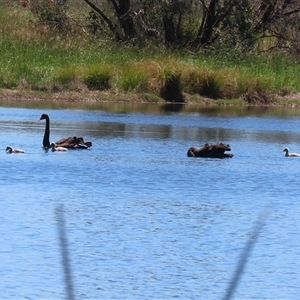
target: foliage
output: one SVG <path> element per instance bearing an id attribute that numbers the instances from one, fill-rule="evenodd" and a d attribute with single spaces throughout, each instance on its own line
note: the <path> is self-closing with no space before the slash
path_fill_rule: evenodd
<path id="1" fill-rule="evenodd" d="M 50 28 L 58 30 L 61 33 L 65 33 L 69 32 L 70 28 L 69 18 L 67 14 L 68 8 L 64 3 L 64 1 L 52 0 L 53 1 L 45 0 L 36 0 L 30 2 L 30 10 L 33 12 L 37 19 L 37 26 L 47 26 Z"/>
<path id="2" fill-rule="evenodd" d="M 134 64 L 132 63 L 130 64 L 125 64 L 123 67 L 122 72 L 120 76 L 119 83 L 120 88 L 126 92 L 131 91 L 143 92 L 147 92 L 149 89 L 149 74 L 147 74 L 147 71 L 138 64 Z"/>
<path id="3" fill-rule="evenodd" d="M 58 70 L 56 78 L 57 81 L 64 85 L 66 85 L 73 81 L 75 81 L 78 76 L 78 70 L 75 66 L 69 65 L 71 66 L 65 66 L 65 67 Z"/>
<path id="4" fill-rule="evenodd" d="M 259 39 L 268 36 L 275 38 L 272 47 L 279 47 L 299 52 L 299 24 L 300 2 L 296 0 L 287 1 L 283 0 L 269 1 L 259 0 L 255 1 L 243 0 L 172 0 L 137 1 L 123 0 L 115 1 L 111 0 L 101 1 L 101 5 L 96 1 L 84 0 L 91 8 L 94 13 L 90 13 L 90 27 L 93 32 L 100 31 L 104 34 L 110 34 L 118 41 L 136 43 L 159 43 L 171 48 L 188 48 L 193 50 L 205 47 L 207 49 L 213 46 L 225 51 L 231 47 L 238 48 L 241 52 L 253 50 Z"/>
<path id="5" fill-rule="evenodd" d="M 182 86 L 181 73 L 178 71 L 167 68 L 168 69 L 165 69 L 163 73 L 163 77 L 162 86 L 160 92 L 160 96 L 164 99 L 171 102 L 184 102 L 184 98 L 182 92 Z"/>
<path id="6" fill-rule="evenodd" d="M 214 49 L 224 52 L 231 51 L 250 52 L 256 49 L 262 39 L 267 40 L 267 49 L 285 51 L 289 51 L 299 56 L 300 2 L 297 0 L 274 0 L 270 1 L 260 0 L 253 1 L 243 0 L 157 0 L 150 1 L 144 0 L 85 0 L 81 1 L 45 0 L 23 0 L 22 3 L 27 3 L 35 18 L 35 24 L 41 28 L 45 26 L 51 31 L 73 34 L 77 30 L 94 35 L 94 42 L 113 39 L 118 42 L 139 46 L 158 45 L 172 49 L 187 49 L 193 52 L 203 49 L 207 50 Z"/>
<path id="7" fill-rule="evenodd" d="M 74 32 L 70 35 L 63 35 L 53 31 L 40 32 L 31 21 L 33 16 L 31 11 L 19 6 L 0 6 L 0 87 L 12 89 L 21 88 L 48 91 L 69 91 L 110 90 L 115 93 L 125 93 L 133 91 L 137 93 L 148 93 L 156 97 L 160 96 L 169 101 L 183 101 L 190 97 L 208 97 L 214 99 L 230 99 L 234 98 L 257 99 L 256 95 L 263 96 L 264 92 L 272 94 L 282 91 L 300 91 L 300 84 L 298 80 L 300 69 L 299 62 L 296 57 L 289 54 L 276 52 L 268 53 L 248 52 L 235 49 L 225 52 L 218 49 L 216 40 L 208 49 L 202 49 L 195 51 L 180 50 L 169 47 L 149 45 L 143 48 L 124 42 L 120 44 L 98 38 L 95 43 L 95 36 L 83 31 Z M 231 20 L 221 26 L 230 28 Z M 235 41 L 228 41 L 228 50 Z M 177 13 L 177 10 L 167 12 Z M 218 35 L 220 42 L 222 34 Z"/>
<path id="8" fill-rule="evenodd" d="M 88 69 L 84 79 L 84 82 L 90 90 L 106 90 L 110 88 L 111 86 L 110 81 L 112 76 L 111 74 L 111 70 L 109 66 L 97 65 L 93 65 L 88 68 Z"/>

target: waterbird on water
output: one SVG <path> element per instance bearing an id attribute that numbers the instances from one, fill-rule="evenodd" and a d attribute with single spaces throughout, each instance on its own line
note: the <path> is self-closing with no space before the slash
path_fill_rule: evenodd
<path id="1" fill-rule="evenodd" d="M 15 149 L 10 146 L 7 146 L 6 148 L 6 152 L 11 153 L 25 153 L 25 151 L 20 149 Z"/>
<path id="2" fill-rule="evenodd" d="M 285 147 L 287 148 L 284 148 L 283 152 L 285 152 L 285 156 L 288 157 L 300 157 L 300 154 L 296 153 L 289 153 L 289 148 Z"/>
<path id="3" fill-rule="evenodd" d="M 92 146 L 92 142 L 84 142 L 84 139 L 81 137 L 72 136 L 74 137 L 69 137 L 63 138 L 56 142 L 55 143 L 56 146 L 59 146 L 70 149 L 87 149 L 91 147 Z M 43 138 L 43 145 L 44 149 L 48 149 L 51 148 L 50 137 L 50 119 L 48 115 L 46 114 L 42 114 L 39 120 L 44 120 L 46 121 L 45 130 Z"/>
<path id="4" fill-rule="evenodd" d="M 58 146 L 55 145 L 55 143 L 51 143 L 51 145 L 50 145 L 52 149 L 53 152 L 58 151 L 67 151 L 68 149 L 64 147 Z"/>

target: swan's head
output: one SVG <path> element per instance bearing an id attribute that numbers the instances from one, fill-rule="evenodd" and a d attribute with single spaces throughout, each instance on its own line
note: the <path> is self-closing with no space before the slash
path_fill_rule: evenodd
<path id="1" fill-rule="evenodd" d="M 284 148 L 283 152 L 289 152 L 289 150 L 286 146 L 286 148 Z"/>
<path id="2" fill-rule="evenodd" d="M 39 120 L 39 121 L 45 119 L 49 119 L 49 116 L 46 114 L 42 114 Z"/>

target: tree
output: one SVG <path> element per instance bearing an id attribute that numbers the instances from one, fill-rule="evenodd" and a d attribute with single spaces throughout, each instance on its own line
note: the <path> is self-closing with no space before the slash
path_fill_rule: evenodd
<path id="1" fill-rule="evenodd" d="M 111 34 L 119 41 L 130 41 L 134 40 L 149 41 L 156 43 L 163 43 L 169 47 L 184 47 L 199 48 L 204 47 L 208 48 L 215 43 L 252 48 L 260 37 L 272 34 L 278 41 L 294 40 L 295 46 L 299 41 L 296 34 L 299 30 L 300 0 L 294 0 L 178 0 L 154 0 L 150 1 L 144 0 L 104 0 L 100 2 L 96 0 L 83 0 L 106 26 Z M 290 36 L 285 35 L 287 25 Z"/>
<path id="2" fill-rule="evenodd" d="M 252 44 L 256 38 L 264 35 L 268 32 L 272 32 L 276 38 L 281 39 L 282 37 L 278 30 L 279 28 L 284 29 L 282 24 L 294 17 L 299 19 L 300 3 L 298 0 L 258 0 L 254 1 L 242 0 L 211 0 L 207 1 L 203 0 L 199 0 L 202 7 L 202 13 L 199 17 L 201 24 L 193 44 L 197 47 L 207 46 L 219 38 L 223 34 L 227 32 L 227 38 L 231 39 L 247 41 L 248 46 Z"/>
<path id="3" fill-rule="evenodd" d="M 92 2 L 88 0 L 83 0 L 87 4 L 99 15 L 102 20 L 106 23 L 110 30 L 117 40 L 121 41 L 125 40 L 129 40 L 135 37 L 136 33 L 135 26 L 132 16 L 131 11 L 131 4 L 130 0 L 117 0 L 119 1 L 111 0 L 107 0 L 107 2 L 114 12 L 115 17 L 116 15 L 117 23 L 111 20 L 111 18 L 104 13 L 104 11 L 97 6 Z"/>
<path id="4" fill-rule="evenodd" d="M 70 31 L 71 27 L 67 13 L 68 8 L 66 4 L 67 0 L 50 0 L 52 1 L 46 0 L 29 0 L 26 2 L 20 3 L 25 7 L 29 7 L 30 10 L 35 14 L 37 18 L 37 22 L 38 26 L 46 26 L 57 31 L 62 34 L 66 34 Z"/>

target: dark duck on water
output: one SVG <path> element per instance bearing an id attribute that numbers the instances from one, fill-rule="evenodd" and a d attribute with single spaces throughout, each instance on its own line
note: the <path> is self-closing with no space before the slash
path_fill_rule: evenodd
<path id="1" fill-rule="evenodd" d="M 207 143 L 202 147 L 196 147 L 194 146 L 188 149 L 187 156 L 190 157 L 200 157 L 219 158 L 231 158 L 235 155 L 231 153 L 225 153 L 225 151 L 231 151 L 230 145 L 226 145 L 222 143 L 213 144 L 209 144 Z"/>

